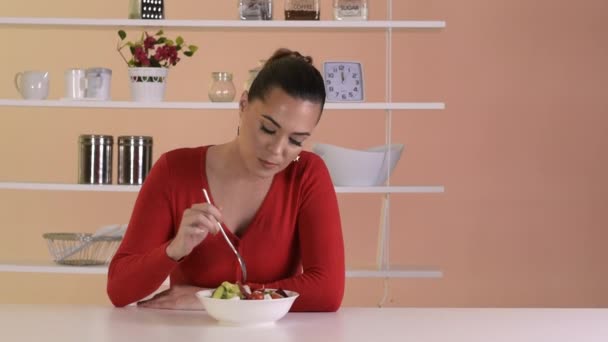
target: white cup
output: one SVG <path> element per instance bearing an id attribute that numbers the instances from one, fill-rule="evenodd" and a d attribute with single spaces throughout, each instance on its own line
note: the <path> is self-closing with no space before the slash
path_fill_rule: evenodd
<path id="1" fill-rule="evenodd" d="M 85 69 L 80 69 L 75 68 L 71 69 L 67 69 L 64 74 L 65 84 L 65 99 L 82 99 L 85 97 L 86 83 L 85 73 Z"/>
<path id="2" fill-rule="evenodd" d="M 42 100 L 47 98 L 49 90 L 49 73 L 46 71 L 23 71 L 15 74 L 14 83 L 16 88 L 24 99 Z"/>

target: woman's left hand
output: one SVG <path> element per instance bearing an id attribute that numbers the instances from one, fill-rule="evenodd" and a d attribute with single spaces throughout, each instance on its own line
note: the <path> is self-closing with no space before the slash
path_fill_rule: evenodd
<path id="1" fill-rule="evenodd" d="M 156 294 L 152 298 L 138 302 L 138 307 L 161 309 L 186 310 L 204 310 L 202 304 L 196 296 L 195 293 L 204 289 L 194 286 L 174 286 L 174 287 Z"/>

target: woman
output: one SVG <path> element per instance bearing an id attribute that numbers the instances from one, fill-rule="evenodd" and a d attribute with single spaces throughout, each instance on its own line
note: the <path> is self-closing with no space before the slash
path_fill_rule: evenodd
<path id="1" fill-rule="evenodd" d="M 311 135 L 321 116 L 325 99 L 324 81 L 320 73 L 312 64 L 312 59 L 286 49 L 280 49 L 269 59 L 252 84 L 249 92 L 244 92 L 239 102 L 239 133 L 235 139 L 225 144 L 175 150 L 162 155 L 151 170 L 137 198 L 127 232 L 109 267 L 107 291 L 113 305 L 122 306 L 138 301 L 140 306 L 173 309 L 201 309 L 195 293 L 202 288 L 215 288 L 223 281 L 240 282 L 241 273 L 237 259 L 217 228 L 217 222 L 222 222 L 229 237 L 245 261 L 250 285 L 291 290 L 301 294 L 292 307 L 292 311 L 337 311 L 342 301 L 345 279 L 343 239 L 336 195 L 326 166 L 317 155 L 302 150 L 302 143 Z M 140 301 L 154 292 L 169 275 L 171 280 L 171 288 L 145 301 Z M 208 191 L 212 204 L 206 203 L 202 188 Z"/>

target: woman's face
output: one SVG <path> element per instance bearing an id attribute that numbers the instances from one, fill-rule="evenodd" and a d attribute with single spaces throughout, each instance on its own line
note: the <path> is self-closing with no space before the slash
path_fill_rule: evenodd
<path id="1" fill-rule="evenodd" d="M 264 100 L 256 99 L 251 102 L 247 102 L 247 92 L 241 97 L 240 124 L 240 133 L 238 139 L 240 151 L 246 167 L 253 174 L 262 178 L 271 177 L 288 166 L 301 152 L 303 142 L 311 135 L 321 113 L 321 104 L 292 97 L 277 87 L 269 91 Z"/>

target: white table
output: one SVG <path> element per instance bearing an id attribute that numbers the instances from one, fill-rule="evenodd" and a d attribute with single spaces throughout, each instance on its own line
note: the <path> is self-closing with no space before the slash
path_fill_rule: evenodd
<path id="1" fill-rule="evenodd" d="M 204 312 L 173 311 L 144 309 L 129 307 L 120 309 L 99 306 L 37 305 L 14 305 L 0 304 L 0 341 L 6 342 L 21 341 L 65 342 L 70 341 L 104 342 L 137 341 L 234 341 L 243 342 L 262 341 L 267 342 L 314 341 L 363 341 L 378 342 L 401 341 L 421 341 L 428 342 L 443 341 L 490 342 L 513 341 L 555 342 L 608 341 L 608 309 L 421 309 L 399 308 L 342 308 L 338 313 L 290 313 L 274 325 L 248 328 L 219 325 Z"/>

